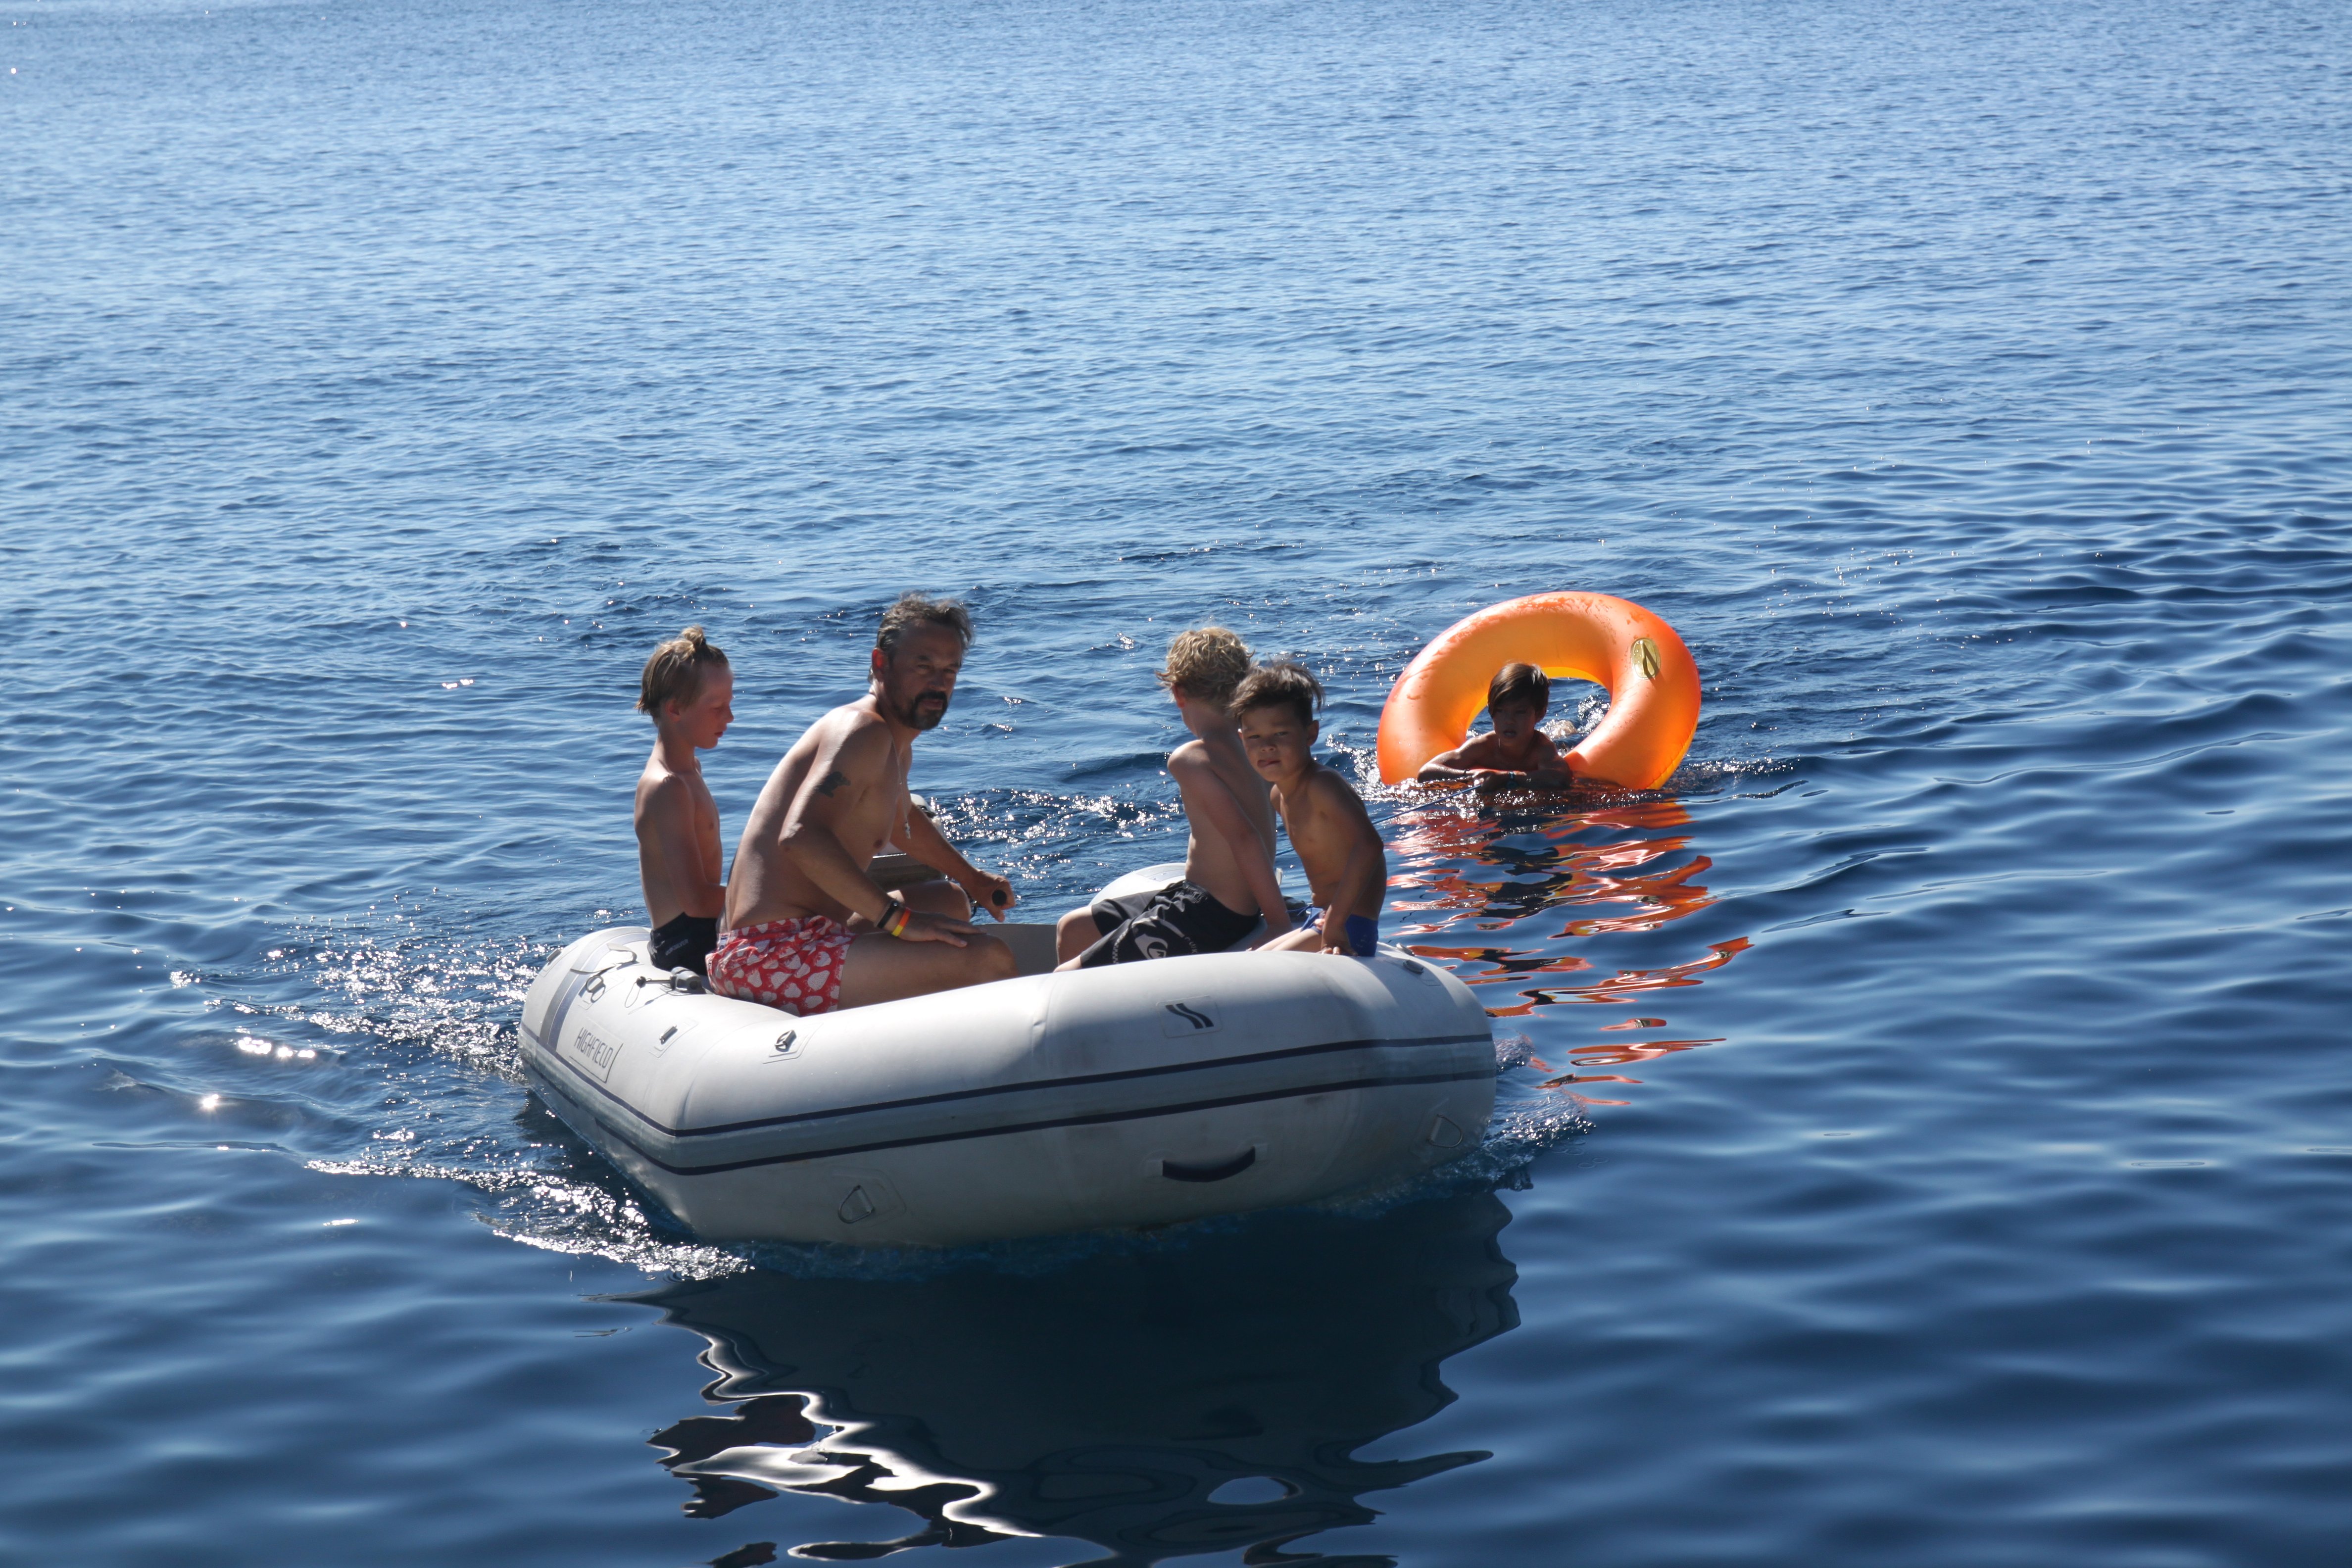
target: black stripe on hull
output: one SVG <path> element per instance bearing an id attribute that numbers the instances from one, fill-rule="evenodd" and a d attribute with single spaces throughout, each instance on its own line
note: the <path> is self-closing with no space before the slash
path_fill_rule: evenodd
<path id="1" fill-rule="evenodd" d="M 1072 1127 L 1109 1124 L 1327 1093 L 1489 1079 L 1496 1076 L 1490 1067 L 1461 1072 L 1387 1077 L 1297 1086 L 1163 1106 L 1097 1112 L 850 1144 L 699 1165 L 676 1165 L 657 1158 L 628 1134 L 601 1116 L 593 1117 L 596 1124 L 651 1164 L 672 1174 L 696 1176 L 928 1145 Z"/>
<path id="2" fill-rule="evenodd" d="M 607 1087 L 578 1073 L 558 1050 L 541 1042 L 542 1054 L 565 1068 L 570 1077 L 652 1130 L 671 1138 L 704 1137 L 1034 1090 L 1051 1090 L 1250 1065 L 1338 1052 L 1386 1047 L 1407 1048 L 1491 1042 L 1491 1036 L 1458 1035 L 1393 1039 L 1353 1039 L 1203 1060 L 983 1087 L 686 1129 L 671 1127 L 655 1121 Z"/>

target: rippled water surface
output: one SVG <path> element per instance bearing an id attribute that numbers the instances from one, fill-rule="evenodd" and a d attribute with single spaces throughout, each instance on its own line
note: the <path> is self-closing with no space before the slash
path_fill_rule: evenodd
<path id="1" fill-rule="evenodd" d="M 973 1563 L 2014 1565 L 2332 1565 L 2352 1533 L 2352 1089 L 2348 1089 L 2352 667 L 2352 16 L 2337 5 L 1141 4 L 226 5 L 20 0 L 0 41 L 0 589 L 8 611 L 0 1124 L 0 1557 L 83 1564 L 744 1564 L 969 1549 Z M 853 694 L 877 606 L 908 585 L 965 595 L 982 628 L 964 689 L 917 768 L 952 831 L 1049 918 L 1181 834 L 1160 760 L 1180 732 L 1148 674 L 1171 629 L 1215 618 L 1324 674 L 1331 759 L 1360 774 L 1392 848 L 1391 931 L 1482 988 L 1511 1068 L 1486 1148 L 1412 1199 L 921 1259 L 707 1249 L 669 1230 L 526 1095 L 514 1057 L 520 989 L 556 942 L 637 915 L 627 795 L 648 737 L 628 703 L 649 644 L 697 619 L 734 656 L 740 721 L 709 763 L 730 842 L 773 758 L 822 708 Z M 1659 795 L 1468 805 L 1371 787 L 1374 721 L 1400 663 L 1473 606 L 1571 586 L 1634 597 L 1675 623 L 1703 667 L 1708 707 L 1690 761 Z"/>

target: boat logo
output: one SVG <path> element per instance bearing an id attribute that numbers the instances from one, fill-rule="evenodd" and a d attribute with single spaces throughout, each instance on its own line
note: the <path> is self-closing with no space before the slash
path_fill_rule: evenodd
<path id="1" fill-rule="evenodd" d="M 572 1054 L 576 1057 L 583 1070 L 593 1072 L 599 1081 L 605 1080 L 620 1048 L 619 1045 L 604 1040 L 583 1026 L 575 1033 L 572 1042 Z"/>
<path id="2" fill-rule="evenodd" d="M 1216 1030 L 1219 1026 L 1210 1004 L 1203 1000 L 1192 1000 L 1164 1005 L 1163 1036 L 1179 1037 Z"/>

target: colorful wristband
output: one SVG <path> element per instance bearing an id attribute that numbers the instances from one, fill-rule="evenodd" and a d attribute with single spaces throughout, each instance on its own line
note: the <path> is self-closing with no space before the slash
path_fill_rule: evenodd
<path id="1" fill-rule="evenodd" d="M 881 921 L 877 922 L 878 929 L 885 934 L 893 938 L 900 938 L 911 921 L 911 911 L 904 902 L 894 898 L 887 900 L 891 906 Z"/>

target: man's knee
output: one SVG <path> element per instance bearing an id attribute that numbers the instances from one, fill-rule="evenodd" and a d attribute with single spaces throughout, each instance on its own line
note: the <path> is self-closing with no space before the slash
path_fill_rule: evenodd
<path id="1" fill-rule="evenodd" d="M 972 955 L 972 962 L 981 980 L 987 981 L 1013 977 L 1018 972 L 1017 961 L 1009 944 L 993 937 L 982 934 L 971 940 L 966 951 Z"/>

